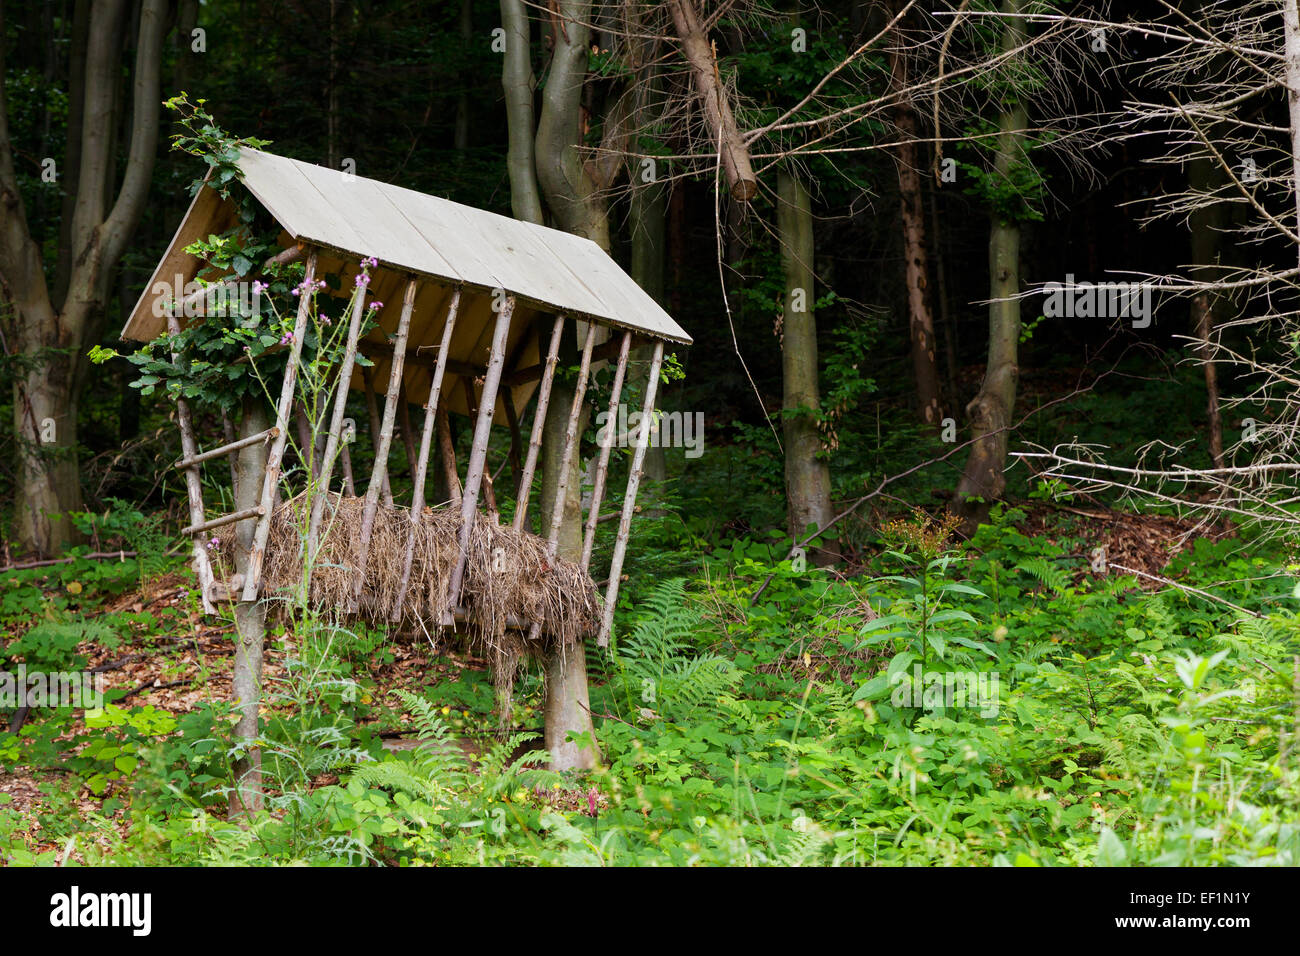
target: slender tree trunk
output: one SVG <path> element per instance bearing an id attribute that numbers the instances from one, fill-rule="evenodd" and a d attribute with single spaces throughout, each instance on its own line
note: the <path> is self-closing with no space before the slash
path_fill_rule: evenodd
<path id="1" fill-rule="evenodd" d="M 235 764 L 236 778 L 229 802 L 230 816 L 262 809 L 261 751 L 251 745 L 258 737 L 265 627 L 266 603 L 260 600 L 238 602 L 235 607 L 236 647 L 233 665 L 233 696 L 240 715 L 234 730 L 235 737 L 250 747 L 247 756 Z M 235 488 L 235 511 L 257 507 L 260 502 L 267 462 L 267 446 L 261 442 L 241 449 L 238 454 Z M 258 519 L 247 519 L 235 525 L 236 545 L 236 572 L 246 576 Z M 267 410 L 259 399 L 246 399 L 240 424 L 240 437 L 248 437 L 268 428 Z"/>
<path id="2" fill-rule="evenodd" d="M 942 418 L 942 402 L 938 372 L 933 312 L 929 287 L 929 259 L 927 247 L 923 189 L 919 168 L 918 127 L 916 116 L 910 100 L 901 98 L 895 112 L 895 122 L 899 131 L 898 172 L 912 362 L 921 419 L 927 424 L 937 426 Z M 908 82 L 907 54 L 904 50 L 891 53 L 893 82 L 896 89 L 906 89 Z"/>
<path id="3" fill-rule="evenodd" d="M 813 268 L 814 244 L 811 202 L 806 186 L 790 173 L 782 169 L 778 178 L 778 230 L 781 244 L 785 289 L 781 347 L 783 360 L 785 471 L 789 530 L 794 540 L 802 540 L 811 529 L 824 527 L 833 518 L 829 466 L 822 454 L 823 444 L 815 415 L 820 411 L 818 347 L 814 311 L 815 294 Z M 818 564 L 832 564 L 838 555 L 834 542 L 828 542 L 813 555 Z"/>
<path id="4" fill-rule="evenodd" d="M 531 30 L 524 0 L 500 0 L 502 23 L 506 32 L 502 81 L 505 97 L 508 132 L 507 167 L 510 181 L 512 212 L 517 219 L 543 225 L 544 220 L 534 154 L 534 77 L 531 59 Z"/>
<path id="5" fill-rule="evenodd" d="M 631 197 L 630 236 L 630 275 L 656 302 L 663 304 L 665 264 L 665 239 L 667 208 L 667 189 L 658 182 L 636 185 Z M 667 478 L 664 449 L 656 443 L 647 449 L 644 463 L 643 480 L 661 482 Z M 632 351 L 632 360 L 639 367 L 648 367 L 654 346 L 640 346 Z"/>
<path id="6" fill-rule="evenodd" d="M 955 505 L 968 533 L 973 532 L 1006 489 L 1005 469 L 1010 427 L 1015 404 L 1018 375 L 1018 347 L 1021 326 L 1019 268 L 1021 230 L 1018 221 L 1002 218 L 995 210 L 989 244 L 990 295 L 988 355 L 985 376 L 979 393 L 967 406 L 974 443 L 956 491 Z M 1009 181 L 1015 166 L 1024 162 L 1023 145 L 1027 116 L 1025 107 L 1018 101 L 1000 114 L 998 147 L 993 174 L 1000 181 Z M 1002 45 L 1004 50 L 1014 49 L 1023 39 L 1023 21 L 1009 17 L 1005 22 Z M 1005 0 L 1003 12 L 1019 14 L 1021 0 Z"/>
<path id="7" fill-rule="evenodd" d="M 453 142 L 454 148 L 462 153 L 469 148 L 470 104 L 468 91 L 472 78 L 462 75 L 459 79 L 462 89 L 457 98 L 457 109 Z M 459 33 L 464 49 L 469 49 L 473 39 L 473 0 L 461 0 L 461 4 L 458 22 Z"/>

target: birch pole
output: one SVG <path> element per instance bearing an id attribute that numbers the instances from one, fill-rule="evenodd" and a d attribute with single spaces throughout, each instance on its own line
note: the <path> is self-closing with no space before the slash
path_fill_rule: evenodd
<path id="1" fill-rule="evenodd" d="M 468 556 L 468 550 L 482 484 L 495 405 L 503 370 L 511 320 L 515 305 L 515 296 L 509 296 L 497 317 L 489 360 L 478 405 L 478 414 L 461 506 L 457 561 L 449 583 L 447 601 L 449 614 L 453 614 L 458 602 Z"/>
<path id="2" fill-rule="evenodd" d="M 400 620 L 402 606 L 408 585 L 412 566 L 417 527 L 422 518 L 424 503 L 424 491 L 440 397 L 460 303 L 462 289 L 456 288 L 449 304 L 436 365 L 425 407 L 425 414 L 415 475 L 410 516 L 410 528 L 400 585 L 391 618 L 394 622 Z"/>
<path id="3" fill-rule="evenodd" d="M 512 524 L 513 531 L 522 531 L 530 501 L 532 483 L 542 443 L 547 410 L 552 389 L 564 322 L 563 316 L 557 316 L 554 322 L 546 359 L 539 388 L 536 411 L 523 471 L 516 491 L 516 509 Z"/>
<path id="4" fill-rule="evenodd" d="M 623 334 L 604 430 L 599 458 L 595 474 L 592 494 L 582 552 L 581 567 L 584 572 L 589 568 L 599 516 L 599 512 L 604 493 L 610 456 L 615 434 L 618 429 L 618 412 L 632 338 L 632 333 L 628 331 Z"/>
<path id="5" fill-rule="evenodd" d="M 355 363 L 362 320 L 365 308 L 365 289 L 358 289 L 351 313 L 343 357 L 338 376 L 334 406 L 316 494 L 312 502 L 307 551 L 309 569 L 313 566 L 325 501 L 328 496 L 335 459 L 341 448 L 341 433 L 346 413 L 346 405 Z M 344 464 L 346 485 L 352 486 L 350 459 L 345 446 L 341 449 L 345 457 Z"/>
<path id="6" fill-rule="evenodd" d="M 191 539 L 194 566 L 200 585 L 202 607 L 205 614 L 216 614 L 216 609 L 209 596 L 209 587 L 214 577 L 205 544 L 195 535 Z M 201 491 L 201 477 L 199 464 L 195 461 L 185 468 L 185 474 L 191 526 L 202 525 L 204 521 L 204 510 Z M 196 460 L 199 454 L 188 403 L 179 393 L 176 400 L 178 422 L 181 434 L 182 451 L 185 459 Z M 180 332 L 179 322 L 172 310 L 167 317 L 168 332 L 172 337 L 178 336 Z M 172 351 L 172 363 L 179 362 L 179 355 Z"/>
<path id="7" fill-rule="evenodd" d="M 300 287 L 299 302 L 291 346 L 276 412 L 276 426 L 278 430 L 267 458 L 260 503 L 265 510 L 257 525 L 248 562 L 248 568 L 241 600 L 248 602 L 257 600 L 261 582 L 261 575 L 279 481 L 282 461 L 288 438 L 289 423 L 295 392 L 296 380 L 311 304 L 317 264 L 317 254 L 314 250 L 308 255 L 303 283 Z"/>
<path id="8" fill-rule="evenodd" d="M 419 284 L 418 279 L 412 278 L 407 283 L 398 326 L 394 352 L 390 364 L 388 384 L 382 424 L 376 445 L 375 458 L 365 500 L 359 537 L 356 576 L 353 590 L 352 609 L 357 606 L 365 578 L 375 517 L 379 504 L 380 489 L 386 485 L 388 454 L 391 446 L 393 429 L 399 397 L 411 317 Z"/>
<path id="9" fill-rule="evenodd" d="M 606 593 L 603 619 L 597 642 L 598 646 L 608 646 L 612 629 L 614 613 L 635 504 L 655 409 L 655 400 L 662 365 L 664 348 L 663 341 L 659 340 L 655 343 L 643 406 L 639 432 L 627 483 Z"/>

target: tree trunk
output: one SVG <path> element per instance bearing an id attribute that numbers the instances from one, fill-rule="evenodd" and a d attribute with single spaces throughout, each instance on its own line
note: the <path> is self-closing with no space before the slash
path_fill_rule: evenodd
<path id="1" fill-rule="evenodd" d="M 587 71 L 591 12 L 591 4 L 585 0 L 557 0 L 552 61 L 543 94 L 543 105 L 535 140 L 536 179 L 556 227 L 591 240 L 608 252 L 610 248 L 610 237 L 605 205 L 595 182 L 583 163 L 578 148 L 582 141 L 581 118 L 582 93 Z"/>
<path id="2" fill-rule="evenodd" d="M 1015 403 L 1018 374 L 1018 347 L 1021 326 L 1019 268 L 1021 230 L 1018 221 L 1003 218 L 995 211 L 990 234 L 989 251 L 990 288 L 989 345 L 985 376 L 980 391 L 967 407 L 974 443 L 955 493 L 955 508 L 962 518 L 965 532 L 972 533 L 987 518 L 993 503 L 1001 497 L 1006 488 L 1005 470 L 1010 426 Z M 1016 165 L 1025 162 L 1023 143 L 1028 112 L 1018 100 L 1000 113 L 998 144 L 993 173 L 996 181 L 1009 182 Z M 1006 19 L 1002 42 L 1003 51 L 1013 49 L 1023 41 L 1023 21 L 1013 18 Z M 1004 12 L 1019 14 L 1021 0 L 1006 0 Z"/>
<path id="3" fill-rule="evenodd" d="M 1217 369 L 1214 359 L 1214 330 L 1228 305 L 1224 297 L 1216 292 L 1208 290 L 1193 297 L 1190 313 L 1192 328 L 1199 342 L 1198 353 L 1203 366 L 1207 398 L 1207 439 L 1213 467 L 1224 468 L 1224 452 Z M 1191 237 L 1191 277 L 1196 281 L 1213 282 L 1223 276 L 1218 267 L 1221 254 L 1221 238 L 1227 226 L 1227 206 L 1218 201 L 1191 211 L 1188 220 Z M 1189 188 L 1194 192 L 1209 194 L 1218 189 L 1227 179 L 1218 163 L 1209 158 L 1199 158 L 1190 162 L 1188 172 Z M 1210 136 L 1213 141 L 1222 141 L 1212 130 Z"/>
<path id="4" fill-rule="evenodd" d="M 748 149 L 734 117 L 723 85 L 719 78 L 714 46 L 710 42 L 695 6 L 695 0 L 666 0 L 685 57 L 690 67 L 694 89 L 702 104 L 705 121 L 710 134 L 711 149 L 720 151 L 721 164 L 732 196 L 746 203 L 757 193 L 757 180 L 753 171 Z"/>
<path id="5" fill-rule="evenodd" d="M 782 335 L 785 472 L 789 530 L 796 542 L 803 539 L 810 531 L 827 525 L 832 517 L 829 465 L 825 459 L 816 415 L 820 411 L 818 350 L 814 310 L 815 293 L 813 269 L 814 244 L 811 202 L 806 186 L 784 168 L 778 176 L 778 225 L 785 283 Z M 838 555 L 834 542 L 828 541 L 812 556 L 819 565 L 832 564 Z"/>
<path id="6" fill-rule="evenodd" d="M 610 245 L 608 217 L 596 183 L 583 163 L 578 148 L 582 140 L 581 117 L 582 94 L 587 72 L 592 4 L 584 0 L 558 0 L 552 8 L 552 62 L 543 93 L 542 108 L 534 144 L 538 185 L 557 228 L 591 239 L 608 252 Z M 587 706 L 588 696 L 584 648 L 580 644 L 547 661 L 545 742 L 555 770 L 590 768 L 600 759 L 595 747 L 581 748 L 564 740 L 569 732 L 594 734 Z M 543 442 L 542 516 L 550 516 L 558 484 L 568 418 L 573 398 L 572 387 L 557 380 L 548 409 Z M 560 555 L 579 560 L 582 544 L 580 455 L 573 455 L 560 534 Z M 512 149 L 517 130 L 512 120 L 511 133 Z"/>
<path id="7" fill-rule="evenodd" d="M 37 240 L 31 235 L 16 182 L 4 91 L 0 89 L 0 269 L 14 311 L 17 349 L 26 357 L 25 370 L 15 381 L 15 426 L 20 454 L 14 535 L 19 549 L 51 554 L 74 541 L 74 529 L 65 513 L 82 509 L 77 460 L 77 399 L 87 347 L 102 329 L 111 277 L 143 209 L 153 169 L 159 122 L 160 69 L 166 0 L 145 0 L 140 10 L 134 74 L 131 138 L 123 182 L 110 210 L 110 190 L 116 163 L 111 143 L 120 110 L 114 102 L 120 72 L 121 34 L 127 19 L 123 0 L 75 6 L 86 17 L 84 61 L 79 67 L 83 82 L 73 96 L 80 119 L 78 136 L 69 135 L 69 150 L 76 149 L 77 168 L 64 170 L 65 177 L 78 177 L 67 235 L 70 263 L 66 295 L 57 311 L 50 297 Z M 0 73 L 4 72 L 3 53 L 0 49 Z"/>
<path id="8" fill-rule="evenodd" d="M 232 682 L 233 697 L 240 714 L 233 734 L 250 748 L 245 758 L 235 763 L 236 780 L 228 803 L 231 817 L 262 809 L 261 751 L 251 745 L 259 734 L 259 711 L 261 696 L 266 604 L 260 600 L 240 601 L 235 606 L 236 640 Z M 260 503 L 267 462 L 267 447 L 265 443 L 257 443 L 239 450 L 237 463 L 238 479 L 235 484 L 235 511 L 253 508 Z M 246 577 L 258 519 L 246 519 L 235 526 L 236 543 L 235 554 L 237 572 Z M 240 425 L 240 438 L 263 432 L 268 426 L 267 409 L 259 399 L 245 399 Z"/>
<path id="9" fill-rule="evenodd" d="M 667 211 L 667 191 L 663 184 L 657 182 L 636 185 L 631 198 L 630 231 L 630 275 L 646 293 L 663 305 L 665 257 L 665 231 Z M 644 464 L 643 478 L 653 482 L 663 482 L 667 477 L 664 449 L 656 443 L 647 449 Z M 632 353 L 632 361 L 637 366 L 649 367 L 653 346 L 638 346 Z"/>
<path id="10" fill-rule="evenodd" d="M 595 747 L 583 748 L 565 740 L 569 732 L 595 735 L 590 715 L 584 644 L 579 643 L 549 657 L 546 663 L 544 744 L 551 756 L 553 770 L 590 769 L 599 762 L 599 753 Z M 542 479 L 539 513 L 544 530 L 553 511 L 559 484 L 567 426 L 574 396 L 574 386 L 557 375 L 548 406 L 541 451 Z M 579 478 L 580 455 L 574 454 L 571 459 L 558 546 L 558 556 L 576 562 L 582 558 L 581 488 Z M 569 322 L 560 354 L 560 367 L 568 367 L 577 364 L 576 337 L 570 332 L 577 324 Z M 586 412 L 578 426 L 580 435 L 586 424 Z"/>
<path id="11" fill-rule="evenodd" d="M 910 100 L 901 99 L 895 111 L 895 120 L 899 133 L 898 165 L 900 200 L 912 361 L 921 420 L 928 425 L 938 426 L 942 418 L 941 395 L 937 362 L 933 312 L 929 287 L 929 268 L 922 182 L 919 170 L 916 115 Z M 893 82 L 896 89 L 905 89 L 908 83 L 907 52 L 896 51 L 891 54 Z"/>
<path id="12" fill-rule="evenodd" d="M 506 106 L 508 133 L 507 167 L 510 181 L 512 211 L 515 218 L 537 224 L 544 224 L 534 153 L 534 77 L 531 60 L 531 30 L 524 0 L 500 0 L 502 23 L 506 32 L 502 80 Z"/>

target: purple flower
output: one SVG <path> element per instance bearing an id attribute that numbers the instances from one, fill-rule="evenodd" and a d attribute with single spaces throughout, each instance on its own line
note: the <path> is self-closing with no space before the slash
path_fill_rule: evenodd
<path id="1" fill-rule="evenodd" d="M 286 345 L 292 343 L 294 340 L 294 335 L 291 331 L 285 333 L 282 337 L 280 341 L 280 345 Z"/>
<path id="2" fill-rule="evenodd" d="M 320 314 L 319 319 L 322 325 L 327 326 L 331 325 L 331 321 L 328 316 L 324 314 Z"/>
<path id="3" fill-rule="evenodd" d="M 207 548 L 211 550 L 220 546 L 220 539 L 217 537 L 212 537 L 208 543 Z"/>
<path id="4" fill-rule="evenodd" d="M 366 287 L 370 281 L 370 277 L 364 273 L 359 273 L 355 279 L 355 285 L 358 287 Z"/>
<path id="5" fill-rule="evenodd" d="M 383 303 L 377 300 L 372 300 L 369 304 L 368 309 L 371 311 L 375 311 L 379 310 L 383 308 Z"/>
<path id="6" fill-rule="evenodd" d="M 374 256 L 364 258 L 361 262 L 362 268 L 376 268 L 378 265 L 378 261 Z"/>
<path id="7" fill-rule="evenodd" d="M 254 295 L 259 295 L 266 291 L 269 287 L 268 284 L 258 281 L 254 281 L 252 285 L 252 290 Z"/>

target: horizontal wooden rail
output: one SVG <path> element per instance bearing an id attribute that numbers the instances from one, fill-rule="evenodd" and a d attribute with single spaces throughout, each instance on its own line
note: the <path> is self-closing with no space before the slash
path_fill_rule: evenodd
<path id="1" fill-rule="evenodd" d="M 186 527 L 182 531 L 183 536 L 197 534 L 253 517 L 261 517 L 266 513 L 263 506 L 259 505 L 254 507 Z"/>
<path id="2" fill-rule="evenodd" d="M 263 431 L 246 437 L 209 451 L 200 453 L 194 456 L 178 460 L 173 467 L 183 469 L 252 445 L 267 441 L 278 436 L 280 430 L 275 425 Z"/>

